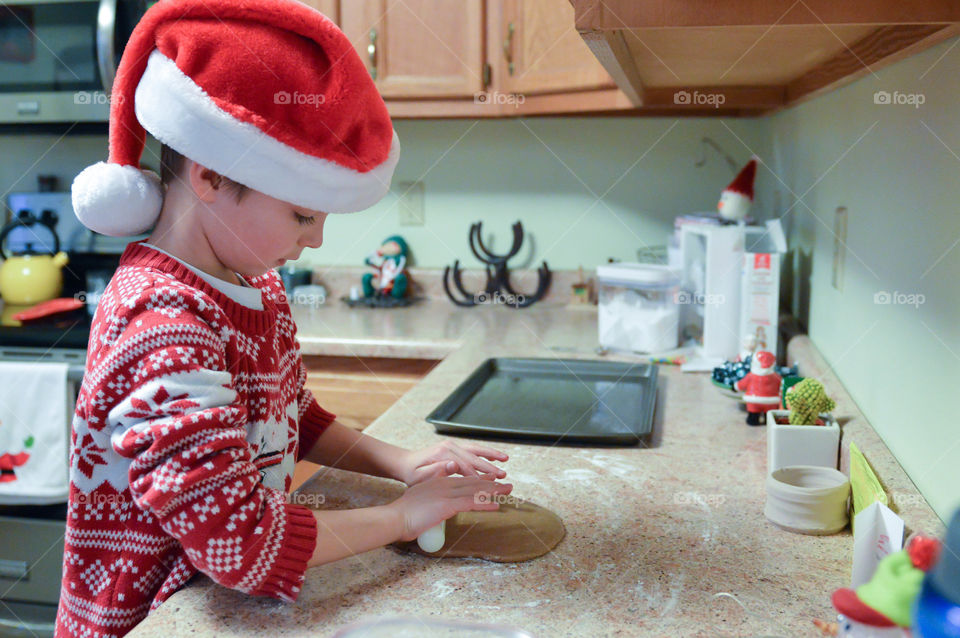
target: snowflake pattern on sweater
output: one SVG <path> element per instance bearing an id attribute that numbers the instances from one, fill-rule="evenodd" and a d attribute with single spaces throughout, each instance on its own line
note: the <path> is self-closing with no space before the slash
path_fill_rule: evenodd
<path id="1" fill-rule="evenodd" d="M 316 542 L 316 521 L 308 508 L 286 502 L 295 462 L 310 449 L 335 416 L 321 408 L 305 386 L 306 374 L 281 280 L 274 270 L 247 282 L 262 292 L 263 310 L 246 307 L 209 284 L 177 260 L 138 241 L 126 248 L 118 269 L 100 299 L 91 330 L 86 369 L 74 417 L 71 440 L 70 492 L 57 635 L 93 637 L 122 636 L 200 571 L 219 584 L 251 594 L 293 601 L 297 596 Z"/>

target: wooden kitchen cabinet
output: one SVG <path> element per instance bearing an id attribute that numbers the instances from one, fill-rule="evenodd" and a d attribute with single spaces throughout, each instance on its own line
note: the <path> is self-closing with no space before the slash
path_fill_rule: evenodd
<path id="1" fill-rule="evenodd" d="M 576 30 L 634 105 L 643 111 L 665 110 L 673 114 L 703 115 L 758 114 L 771 112 L 837 88 L 897 60 L 917 53 L 958 33 L 960 3 L 944 0 L 920 0 L 908 3 L 889 0 L 838 2 L 831 0 L 748 0 L 714 3 L 689 0 L 569 0 L 574 8 Z"/>
<path id="2" fill-rule="evenodd" d="M 574 12 L 569 0 L 498 0 L 488 3 L 487 18 L 491 39 L 488 43 L 497 90 L 527 95 L 556 92 L 614 88 L 616 83 L 592 54 L 574 27 Z"/>
<path id="3" fill-rule="evenodd" d="M 307 370 L 306 386 L 314 395 L 321 406 L 336 415 L 339 422 L 347 426 L 361 431 L 385 412 L 424 377 L 438 364 L 437 360 L 370 357 L 355 357 L 304 355 L 303 359 Z M 291 489 L 295 489 L 316 472 L 320 466 L 304 461 L 297 463 Z"/>
<path id="4" fill-rule="evenodd" d="M 501 117 L 632 108 L 632 104 L 593 55 L 574 29 L 572 5 L 566 0 L 403 0 L 341 0 L 339 4 L 340 25 L 370 69 L 393 117 Z"/>
<path id="5" fill-rule="evenodd" d="M 384 99 L 396 98 L 471 97 L 484 89 L 483 2 L 479 0 L 344 0 L 340 3 L 341 27 L 368 66 Z"/>

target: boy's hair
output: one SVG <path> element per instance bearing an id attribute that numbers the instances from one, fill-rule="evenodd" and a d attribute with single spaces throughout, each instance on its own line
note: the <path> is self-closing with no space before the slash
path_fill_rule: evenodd
<path id="1" fill-rule="evenodd" d="M 165 144 L 161 144 L 161 182 L 165 190 L 174 180 L 179 179 L 186 157 Z M 241 201 L 248 188 L 244 185 L 207 168 L 214 176 L 214 187 L 218 188 L 221 186 L 234 193 L 237 202 Z"/>

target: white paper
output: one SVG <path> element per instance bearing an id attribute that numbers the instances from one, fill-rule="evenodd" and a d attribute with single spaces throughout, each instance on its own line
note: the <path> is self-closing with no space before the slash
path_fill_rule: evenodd
<path id="1" fill-rule="evenodd" d="M 852 588 L 856 588 L 871 580 L 878 563 L 886 556 L 902 549 L 904 521 L 885 505 L 879 502 L 874 502 L 859 513 L 854 519 L 854 552 L 852 574 Z"/>

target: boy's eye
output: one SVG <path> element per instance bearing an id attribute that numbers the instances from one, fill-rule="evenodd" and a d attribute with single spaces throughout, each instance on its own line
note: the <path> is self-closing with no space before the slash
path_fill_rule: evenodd
<path id="1" fill-rule="evenodd" d="M 316 219 L 313 217 L 304 216 L 299 214 L 294 211 L 294 214 L 297 222 L 302 225 L 307 225 L 315 223 Z"/>

